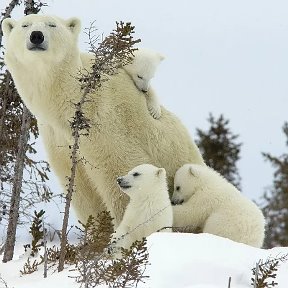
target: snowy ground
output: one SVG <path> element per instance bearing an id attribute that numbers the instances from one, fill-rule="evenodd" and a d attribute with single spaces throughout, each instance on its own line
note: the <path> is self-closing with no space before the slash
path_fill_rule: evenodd
<path id="1" fill-rule="evenodd" d="M 151 277 L 145 283 L 138 286 L 142 288 L 187 288 L 191 287 L 196 288 L 228 288 L 228 278 L 232 277 L 231 288 L 236 288 L 253 287 L 250 285 L 252 274 L 251 270 L 259 259 L 265 260 L 269 257 L 274 257 L 288 253 L 288 247 L 284 248 L 276 248 L 269 250 L 257 249 L 222 238 L 206 234 L 155 233 L 148 238 L 149 260 L 150 264 L 145 273 Z M 67 268 L 64 272 L 50 274 L 47 279 L 43 279 L 43 271 L 42 269 L 32 274 L 21 277 L 19 272 L 27 258 L 23 253 L 23 249 L 19 246 L 17 250 L 22 251 L 15 255 L 14 260 L 5 264 L 0 262 L 0 273 L 2 277 L 7 283 L 9 288 L 49 288 L 53 287 L 70 288 L 78 288 L 80 285 L 71 277 L 76 273 L 69 271 L 72 267 Z M 288 262 L 280 264 L 276 280 L 278 283 L 278 288 L 288 288 Z M 0 282 L 0 288 L 6 288 L 5 285 Z"/>

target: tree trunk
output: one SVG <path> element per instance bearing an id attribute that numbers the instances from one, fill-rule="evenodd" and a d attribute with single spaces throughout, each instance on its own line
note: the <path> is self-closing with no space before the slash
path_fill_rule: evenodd
<path id="1" fill-rule="evenodd" d="M 42 219 L 43 227 L 43 231 L 44 235 L 43 233 L 44 249 L 44 260 L 43 258 L 44 264 L 44 268 L 43 277 L 46 278 L 47 278 L 48 264 L 47 246 L 47 230 L 45 225 L 44 216 Z"/>
<path id="2" fill-rule="evenodd" d="M 3 93 L 5 94 L 1 96 L 5 99 L 3 99 L 2 106 L 0 112 L 0 134 L 2 138 L 3 136 L 4 126 L 4 122 L 5 118 L 7 105 L 8 99 L 8 93 Z M 8 84 L 9 86 L 9 83 L 7 80 Z"/>
<path id="3" fill-rule="evenodd" d="M 22 186 L 23 173 L 24 167 L 24 162 L 27 144 L 28 143 L 30 122 L 31 120 L 30 113 L 24 104 L 23 110 L 22 121 L 21 132 L 18 149 L 17 158 L 14 170 L 14 175 L 12 192 L 7 232 L 4 254 L 3 258 L 3 262 L 6 262 L 12 260 L 14 252 L 14 248 L 16 239 L 16 231 L 19 214 L 20 197 Z"/>
<path id="4" fill-rule="evenodd" d="M 71 170 L 71 174 L 69 178 L 67 193 L 66 198 L 65 209 L 62 227 L 61 236 L 60 254 L 59 259 L 58 272 L 61 272 L 64 268 L 65 258 L 66 254 L 67 234 L 68 220 L 69 222 L 69 215 L 73 192 L 74 192 L 75 184 L 76 167 L 78 162 L 77 155 L 79 147 L 79 137 L 80 139 L 79 130 L 80 130 L 78 125 L 76 124 L 75 128 L 73 130 L 74 142 L 72 150 L 71 159 L 72 163 Z M 82 104 L 78 103 L 78 105 L 76 109 L 75 116 L 76 118 L 77 112 L 78 112 L 82 110 Z M 77 118 L 76 121 L 77 123 Z"/>

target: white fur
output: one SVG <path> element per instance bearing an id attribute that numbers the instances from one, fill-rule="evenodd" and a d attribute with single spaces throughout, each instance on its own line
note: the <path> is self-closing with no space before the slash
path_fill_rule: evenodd
<path id="1" fill-rule="evenodd" d="M 133 62 L 129 64 L 123 67 L 123 68 L 130 76 L 133 80 L 137 88 L 141 91 L 145 93 L 147 104 L 148 109 L 151 115 L 157 120 L 161 115 L 161 108 L 156 94 L 150 86 L 150 81 L 154 76 L 157 68 L 160 63 L 164 58 L 161 54 L 148 49 L 140 48 L 134 52 L 134 57 Z"/>
<path id="2" fill-rule="evenodd" d="M 166 169 L 168 184 L 172 192 L 173 180 L 176 170 L 186 162 L 204 163 L 199 150 L 180 121 L 171 113 L 162 107 L 162 117 L 157 122 L 149 115 L 143 93 L 138 90 L 129 76 L 123 69 L 119 69 L 118 73 L 112 76 L 100 88 L 92 92 L 88 97 L 90 101 L 84 104 L 83 109 L 86 117 L 91 120 L 91 128 L 87 137 L 80 137 L 79 158 L 84 158 L 88 162 L 78 162 L 75 181 L 76 191 L 73 195 L 72 203 L 80 220 L 85 223 L 89 215 L 97 216 L 100 211 L 106 209 L 110 211 L 116 225 L 121 222 L 129 198 L 121 193 L 114 178 L 125 173 L 133 167 L 146 162 Z M 17 89 L 22 99 L 28 108 L 37 118 L 40 135 L 43 140 L 52 169 L 59 179 L 63 189 L 66 189 L 67 179 L 71 172 L 71 150 L 68 146 L 73 144 L 70 125 L 71 120 L 75 112 L 75 106 L 71 103 L 77 103 L 83 95 L 78 79 L 80 70 L 89 70 L 93 55 L 86 53 L 81 54 L 78 48 L 78 36 L 80 29 L 80 21 L 76 18 L 65 20 L 54 16 L 40 15 L 28 15 L 17 21 L 10 18 L 5 19 L 2 23 L 5 41 L 5 62 L 14 80 Z M 32 31 L 40 31 L 44 34 L 43 50 L 28 50 L 31 45 L 31 35 Z"/>
<path id="3" fill-rule="evenodd" d="M 117 242 L 116 246 L 120 247 L 129 248 L 134 241 L 138 240 L 142 240 L 143 237 L 146 237 L 164 227 L 172 227 L 173 221 L 173 214 L 168 192 L 166 177 L 166 173 L 164 168 L 158 168 L 149 164 L 142 164 L 133 169 L 126 175 L 117 179 L 118 184 L 121 190 L 129 196 L 130 201 L 127 207 L 122 221 L 116 231 L 114 238 Z M 171 229 L 165 229 L 165 231 L 171 231 Z"/>
<path id="4" fill-rule="evenodd" d="M 232 240 L 250 245 L 256 247 L 261 247 L 263 243 L 265 222 L 262 212 L 254 203 L 238 191 L 236 187 L 231 184 L 218 173 L 207 166 L 192 164 L 184 164 L 176 173 L 174 181 L 174 192 L 172 198 L 172 204 L 182 204 L 173 206 L 174 223 L 173 226 L 178 227 L 187 227 L 191 232 L 195 231 L 199 228 L 204 232 L 228 238 Z"/>

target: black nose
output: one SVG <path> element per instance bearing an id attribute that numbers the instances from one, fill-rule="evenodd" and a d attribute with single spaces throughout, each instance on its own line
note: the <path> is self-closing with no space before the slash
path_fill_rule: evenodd
<path id="1" fill-rule="evenodd" d="M 33 31 L 30 36 L 30 39 L 31 43 L 36 44 L 34 45 L 39 45 L 39 44 L 43 43 L 44 40 L 44 36 L 42 32 L 40 31 Z"/>
<path id="2" fill-rule="evenodd" d="M 183 204 L 184 200 L 180 199 L 182 200 L 172 200 L 171 203 L 173 206 L 178 205 L 179 205 Z"/>
<path id="3" fill-rule="evenodd" d="M 117 179 L 117 183 L 120 184 L 121 184 L 121 183 L 123 179 L 122 177 L 118 177 Z"/>

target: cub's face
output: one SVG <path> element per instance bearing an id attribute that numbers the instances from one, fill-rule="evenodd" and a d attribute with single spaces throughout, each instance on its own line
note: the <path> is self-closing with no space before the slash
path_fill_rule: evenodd
<path id="1" fill-rule="evenodd" d="M 161 184 L 166 183 L 166 172 L 164 168 L 159 168 L 149 164 L 143 164 L 136 167 L 129 171 L 127 175 L 123 176 L 117 178 L 117 182 L 121 190 L 131 197 L 141 194 L 153 193 L 154 189 L 152 188 L 157 188 L 157 185 Z"/>
<path id="2" fill-rule="evenodd" d="M 80 21 L 76 18 L 72 18 L 66 21 L 56 17 L 39 15 L 28 15 L 18 21 L 8 18 L 3 21 L 2 26 L 6 44 L 6 53 L 15 59 L 14 61 L 23 62 L 39 60 L 41 59 L 59 62 L 64 58 L 66 53 L 77 47 L 77 40 L 80 29 Z"/>
<path id="3" fill-rule="evenodd" d="M 136 65 L 134 73 L 132 74 L 132 78 L 137 88 L 145 93 L 147 92 L 150 86 L 151 79 L 154 77 L 156 69 L 156 65 L 153 63 L 145 63 L 144 61 L 140 61 L 144 63 L 141 64 L 137 63 L 138 61 L 135 63 L 131 65 Z"/>
<path id="4" fill-rule="evenodd" d="M 201 184 L 199 182 L 198 171 L 193 166 L 189 164 L 185 164 L 180 168 L 177 171 L 175 175 L 174 182 L 174 191 L 171 200 L 172 204 L 175 205 L 181 204 L 188 201 L 196 192 L 200 187 Z"/>
<path id="5" fill-rule="evenodd" d="M 134 56 L 133 62 L 125 67 L 125 71 L 126 70 L 133 80 L 138 89 L 144 92 L 147 92 L 150 86 L 150 81 L 154 76 L 157 68 L 160 63 L 164 58 L 162 55 L 156 52 L 147 49 L 141 48 L 134 52 Z"/>

